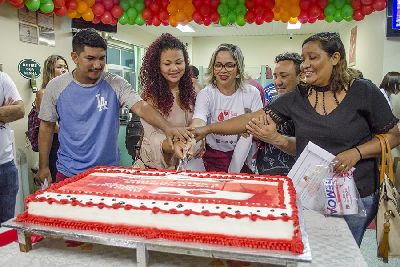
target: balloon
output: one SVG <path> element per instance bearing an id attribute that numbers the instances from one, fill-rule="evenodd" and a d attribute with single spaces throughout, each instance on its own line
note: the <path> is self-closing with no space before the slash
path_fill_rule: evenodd
<path id="1" fill-rule="evenodd" d="M 310 23 L 311 24 L 316 22 L 317 18 L 315 17 L 309 17 L 308 19 L 308 23 Z"/>
<path id="2" fill-rule="evenodd" d="M 341 15 L 341 10 L 337 9 L 333 17 L 333 19 L 337 22 L 339 22 L 343 20 L 342 13 Z"/>
<path id="3" fill-rule="evenodd" d="M 82 18 L 86 21 L 87 21 L 91 22 L 94 18 L 95 17 L 93 12 L 92 9 L 89 8 L 86 12 L 82 14 Z"/>
<path id="4" fill-rule="evenodd" d="M 123 10 L 120 6 L 116 5 L 115 4 L 111 10 L 111 15 L 112 13 L 113 17 L 117 19 L 122 16 L 123 12 Z M 137 13 L 136 14 L 137 16 Z"/>
<path id="5" fill-rule="evenodd" d="M 236 21 L 236 14 L 234 12 L 230 12 L 228 15 L 228 18 L 230 23 L 235 23 Z"/>
<path id="6" fill-rule="evenodd" d="M 144 25 L 145 23 L 145 22 L 144 18 L 140 15 L 138 15 L 135 20 L 135 23 L 140 26 Z"/>
<path id="7" fill-rule="evenodd" d="M 230 0 L 226 2 L 228 3 L 227 4 L 230 9 L 234 9 L 237 4 L 237 1 L 235 0 Z"/>
<path id="8" fill-rule="evenodd" d="M 361 5 L 361 0 L 352 0 L 351 3 L 352 6 L 354 10 L 360 9 L 362 4 Z"/>
<path id="9" fill-rule="evenodd" d="M 334 5 L 336 8 L 337 9 L 341 9 L 343 6 L 347 1 L 345 0 L 334 0 Z"/>
<path id="10" fill-rule="evenodd" d="M 255 15 L 253 11 L 249 10 L 246 14 L 245 16 L 245 20 L 249 23 L 252 24 L 250 23 L 254 23 L 255 19 Z"/>
<path id="11" fill-rule="evenodd" d="M 353 12 L 353 8 L 349 5 L 348 4 L 344 5 L 341 11 L 341 14 L 343 18 L 350 17 L 352 17 Z"/>
<path id="12" fill-rule="evenodd" d="M 94 20 L 93 18 L 92 23 L 96 24 L 100 23 L 101 20 L 100 17 L 94 17 Z"/>
<path id="13" fill-rule="evenodd" d="M 106 10 L 108 11 L 112 9 L 113 5 L 114 5 L 113 0 L 103 0 L 103 5 L 105 9 Z M 104 23 L 103 20 L 104 13 L 102 17 L 101 16 L 101 21 L 105 24 L 110 24 L 112 20 L 110 18 L 110 22 L 108 19 L 108 16 L 106 16 L 106 21 L 109 21 L 109 23 Z M 111 16 L 111 13 L 110 14 Z"/>
<path id="14" fill-rule="evenodd" d="M 174 27 L 178 26 L 177 25 L 177 22 L 174 16 L 170 16 L 169 19 L 169 24 Z"/>
<path id="15" fill-rule="evenodd" d="M 58 9 L 64 6 L 65 6 L 65 0 L 53 0 L 54 5 L 56 9 Z"/>
<path id="16" fill-rule="evenodd" d="M 310 8 L 311 2 L 310 0 L 301 0 L 299 4 L 300 8 L 303 10 L 308 10 Z"/>
<path id="17" fill-rule="evenodd" d="M 236 24 L 240 26 L 244 26 L 246 22 L 244 18 L 244 16 L 237 16 L 236 20 Z"/>
<path id="18" fill-rule="evenodd" d="M 192 17 L 195 23 L 196 22 L 198 24 L 202 24 L 203 22 L 203 18 L 199 12 L 197 10 L 193 15 Z"/>
<path id="19" fill-rule="evenodd" d="M 39 10 L 40 6 L 40 0 L 26 0 L 25 5 L 28 9 L 30 11 L 34 12 L 38 10 Z"/>
<path id="20" fill-rule="evenodd" d="M 309 17 L 318 18 L 321 12 L 321 9 L 320 11 L 319 7 L 316 6 L 312 6 L 309 10 L 309 12 L 308 10 Z"/>
<path id="21" fill-rule="evenodd" d="M 109 11 L 105 11 L 103 15 L 101 17 L 101 22 L 104 24 L 111 24 L 112 20 L 112 15 Z M 103 3 L 105 3 L 105 0 L 103 0 Z"/>
<path id="22" fill-rule="evenodd" d="M 381 11 L 385 9 L 386 7 L 386 1 L 384 0 L 376 0 L 373 4 L 373 6 L 374 10 L 379 11 Z"/>
<path id="23" fill-rule="evenodd" d="M 227 16 L 229 12 L 229 10 L 227 6 L 225 5 L 219 5 L 217 9 L 219 14 L 222 16 Z"/>
<path id="24" fill-rule="evenodd" d="M 212 21 L 210 17 L 204 17 L 203 22 L 205 26 L 209 26 L 210 25 Z"/>
<path id="25" fill-rule="evenodd" d="M 332 4 L 328 4 L 325 9 L 324 12 L 325 16 L 333 17 L 333 16 L 335 13 L 336 9 L 334 5 Z"/>
<path id="26" fill-rule="evenodd" d="M 43 13 L 49 13 L 53 12 L 54 8 L 54 6 L 53 2 L 47 2 L 49 3 L 41 4 L 40 7 L 40 11 Z"/>
<path id="27" fill-rule="evenodd" d="M 203 16 L 209 16 L 211 12 L 211 10 L 209 6 L 203 5 L 202 5 L 199 10 L 200 14 Z"/>
<path id="28" fill-rule="evenodd" d="M 353 14 L 353 19 L 357 21 L 360 21 L 364 19 L 364 15 L 361 11 L 360 8 L 359 10 L 355 10 Z"/>
<path id="29" fill-rule="evenodd" d="M 69 0 L 71 1 L 67 2 L 67 5 L 68 11 L 75 11 L 77 7 L 77 2 L 74 0 Z"/>
<path id="30" fill-rule="evenodd" d="M 71 18 L 75 18 L 79 15 L 78 14 L 76 10 L 68 10 L 67 12 L 67 16 Z"/>
<path id="31" fill-rule="evenodd" d="M 152 12 L 156 14 L 158 13 L 160 9 L 159 5 L 155 2 L 153 2 L 149 7 Z M 171 6 L 177 7 L 173 5 L 168 5 Z"/>
<path id="32" fill-rule="evenodd" d="M 344 17 L 344 21 L 345 20 L 349 22 L 353 20 L 352 16 L 348 17 Z"/>
<path id="33" fill-rule="evenodd" d="M 55 9 L 54 8 L 54 13 L 58 16 L 65 16 L 67 12 L 67 10 L 65 6 L 62 6 L 62 7 Z"/>
<path id="34" fill-rule="evenodd" d="M 169 17 L 169 15 L 167 11 L 165 10 L 160 10 L 159 15 L 160 20 L 163 21 L 168 21 Z"/>
<path id="35" fill-rule="evenodd" d="M 318 6 L 322 9 L 324 9 L 328 4 L 328 0 L 318 0 L 317 3 Z"/>
<path id="36" fill-rule="evenodd" d="M 145 6 L 143 2 L 136 2 L 134 6 L 137 11 L 139 12 L 143 10 Z"/>
<path id="37" fill-rule="evenodd" d="M 229 22 L 229 21 L 228 17 L 224 16 L 223 15 L 220 19 L 220 21 L 219 21 L 222 26 L 227 26 Z"/>
<path id="38" fill-rule="evenodd" d="M 364 5 L 371 5 L 372 4 L 374 0 L 361 0 L 361 3 Z"/>
<path id="39" fill-rule="evenodd" d="M 161 25 L 161 20 L 156 16 L 154 16 L 152 22 L 153 25 L 158 27 L 159 26 Z"/>
<path id="40" fill-rule="evenodd" d="M 333 21 L 333 16 L 326 16 L 325 18 L 325 22 L 326 20 L 329 24 L 330 23 Z"/>
<path id="41" fill-rule="evenodd" d="M 129 4 L 128 0 L 121 0 L 120 5 L 121 8 L 125 11 L 129 9 L 130 8 L 130 4 Z M 126 22 L 124 19 L 125 24 L 123 24 L 120 22 L 123 26 L 124 25 L 128 23 L 128 21 L 126 18 Z"/>
<path id="42" fill-rule="evenodd" d="M 77 9 L 76 9 L 78 13 L 82 14 L 85 13 L 88 9 L 89 8 L 86 2 L 83 1 L 79 1 L 78 4 Z"/>
<path id="43" fill-rule="evenodd" d="M 145 21 L 146 19 L 146 21 L 151 19 L 152 17 L 152 13 L 150 9 L 146 8 L 142 11 L 142 16 Z"/>
<path id="44" fill-rule="evenodd" d="M 92 10 L 95 16 L 100 17 L 104 14 L 105 10 L 104 5 L 100 3 L 96 3 L 92 8 Z"/>
<path id="45" fill-rule="evenodd" d="M 271 9 L 268 9 L 264 12 L 265 22 L 272 22 L 274 18 L 274 15 Z"/>
<path id="46" fill-rule="evenodd" d="M 364 15 L 368 15 L 371 14 L 374 10 L 372 6 L 373 5 L 364 5 L 361 7 L 361 11 Z"/>
<path id="47" fill-rule="evenodd" d="M 91 7 L 94 5 L 96 1 L 94 0 L 84 0 L 90 8 Z"/>
<path id="48" fill-rule="evenodd" d="M 300 23 L 304 24 L 304 23 L 308 22 L 308 17 L 309 19 L 307 11 L 304 10 L 303 9 L 298 17 L 298 21 L 299 19 Z"/>
<path id="49" fill-rule="evenodd" d="M 128 15 L 127 17 L 126 13 L 123 13 L 121 17 L 119 19 L 119 23 L 122 25 L 126 25 L 128 22 Z"/>
<path id="50" fill-rule="evenodd" d="M 259 15 L 257 15 L 255 19 L 255 23 L 258 25 L 259 25 L 263 24 L 264 20 L 263 16 Z"/>

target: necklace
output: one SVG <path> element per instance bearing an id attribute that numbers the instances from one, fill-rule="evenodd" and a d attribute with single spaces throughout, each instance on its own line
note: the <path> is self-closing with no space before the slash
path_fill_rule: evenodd
<path id="1" fill-rule="evenodd" d="M 325 92 L 329 91 L 330 90 L 329 85 L 321 87 L 317 86 L 314 86 L 309 89 L 308 97 L 312 95 L 312 91 L 315 90 L 316 96 L 315 94 L 315 99 L 314 108 L 316 111 L 318 104 L 318 97 L 320 92 L 322 92 L 322 106 L 324 115 L 328 115 L 325 105 Z M 340 103 L 338 99 L 337 98 L 336 92 L 333 92 L 333 96 L 335 101 L 336 106 L 339 106 Z"/>
<path id="2" fill-rule="evenodd" d="M 330 90 L 330 86 L 329 84 L 325 86 L 313 86 L 312 89 L 313 89 L 317 92 L 326 92 Z"/>

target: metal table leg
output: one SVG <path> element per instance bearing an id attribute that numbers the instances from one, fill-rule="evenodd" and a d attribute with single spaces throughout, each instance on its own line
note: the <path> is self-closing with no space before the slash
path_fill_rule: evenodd
<path id="1" fill-rule="evenodd" d="M 141 243 L 138 243 L 136 248 L 137 258 L 137 267 L 147 267 L 149 262 L 149 256 L 148 251 L 145 244 Z"/>
<path id="2" fill-rule="evenodd" d="M 32 233 L 21 230 L 17 230 L 17 234 L 18 238 L 19 246 L 21 252 L 28 252 L 32 249 L 31 234 Z"/>

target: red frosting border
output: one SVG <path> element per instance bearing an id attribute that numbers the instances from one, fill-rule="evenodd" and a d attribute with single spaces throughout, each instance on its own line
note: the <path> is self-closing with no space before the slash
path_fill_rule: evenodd
<path id="1" fill-rule="evenodd" d="M 44 190 L 40 190 L 26 198 L 25 202 L 27 203 L 26 210 L 28 210 L 28 206 L 29 202 L 42 202 L 77 205 L 85 207 L 89 207 L 96 206 L 101 209 L 106 207 L 116 209 L 123 208 L 127 210 L 131 209 L 152 210 L 154 214 L 159 212 L 172 214 L 181 213 L 186 215 L 219 216 L 222 218 L 229 217 L 234 217 L 239 218 L 248 217 L 252 220 L 262 219 L 263 220 L 272 220 L 281 219 L 285 221 L 292 220 L 295 228 L 292 241 L 283 241 L 292 245 L 290 246 L 300 247 L 299 242 L 301 243 L 301 251 L 294 251 L 292 248 L 284 250 L 289 250 L 299 253 L 303 252 L 303 247 L 299 225 L 298 211 L 296 203 L 296 193 L 292 182 L 290 178 L 283 176 L 275 176 L 273 177 L 257 175 L 216 173 L 208 173 L 204 172 L 204 176 L 199 172 L 193 172 L 194 176 L 188 170 L 189 176 L 198 177 L 210 177 L 214 174 L 230 176 L 228 177 L 218 177 L 218 179 L 230 179 L 234 178 L 241 179 L 264 180 L 265 181 L 278 180 L 281 184 L 278 189 L 280 199 L 280 203 L 283 203 L 283 179 L 288 183 L 288 192 L 290 196 L 289 204 L 292 210 L 292 216 L 285 215 L 279 216 L 267 215 L 269 216 L 262 216 L 255 214 L 229 214 L 225 212 L 217 213 L 211 213 L 207 210 L 202 211 L 201 213 L 190 210 L 178 211 L 175 209 L 165 210 L 158 208 L 149 208 L 145 206 L 138 207 L 134 207 L 130 205 L 122 205 L 117 203 L 110 206 L 103 203 L 98 204 L 90 202 L 82 203 L 78 201 L 71 201 L 67 199 L 56 200 L 51 198 L 37 197 L 39 195 L 46 192 L 65 193 L 70 190 L 58 190 L 63 186 L 81 179 L 94 172 L 99 171 L 113 173 L 117 172 L 122 173 L 135 173 L 143 171 L 135 168 L 99 166 L 95 167 L 73 177 L 52 185 L 48 188 Z M 97 223 L 78 222 L 59 220 L 51 218 L 29 215 L 27 211 L 17 215 L 17 221 L 24 222 L 30 222 L 45 225 L 58 226 L 77 229 L 90 230 L 93 224 L 103 225 L 102 228 L 107 230 L 98 230 L 104 232 L 123 233 L 123 231 L 119 230 L 120 226 Z M 190 238 L 184 239 L 187 233 L 182 233 L 171 231 L 177 234 L 171 234 L 173 238 L 169 238 L 164 233 L 165 231 L 157 230 L 161 233 L 156 237 L 191 242 Z M 206 235 L 204 243 L 215 243 L 211 240 L 221 240 L 217 243 L 224 245 L 223 240 L 226 240 L 226 236 L 217 239 L 218 235 Z M 155 174 L 147 173 L 140 173 L 144 176 L 160 176 L 165 175 L 165 172 L 170 173 L 176 173 L 170 170 L 154 170 Z M 140 227 L 122 226 L 130 229 L 127 233 L 132 234 L 132 229 L 143 229 Z M 239 238 L 239 240 L 249 240 L 249 244 L 259 244 L 258 242 L 250 241 L 254 239 Z M 111 195 L 115 197 L 127 198 L 131 197 L 130 195 L 122 196 Z M 267 240 L 267 242 L 275 244 L 277 240 Z M 269 248 L 264 244 L 261 248 L 276 249 L 280 248 Z M 158 200 L 168 200 L 168 197 L 163 197 Z M 193 199 L 187 198 L 186 201 L 195 202 Z M 236 244 L 237 241 L 232 241 L 230 245 Z M 68 192 L 72 194 L 79 194 L 76 192 Z M 228 238 L 236 240 L 235 236 Z M 153 228 L 148 232 L 154 232 Z M 250 247 L 254 245 L 244 245 Z M 112 227 L 116 230 L 111 231 Z M 138 234 L 133 235 L 147 236 Z M 148 172 L 150 170 L 142 170 Z M 141 230 L 139 232 L 145 231 Z"/>

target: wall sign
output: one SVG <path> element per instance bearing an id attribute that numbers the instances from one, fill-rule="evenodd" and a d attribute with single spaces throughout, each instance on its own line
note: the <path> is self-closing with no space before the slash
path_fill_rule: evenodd
<path id="1" fill-rule="evenodd" d="M 39 63 L 32 59 L 24 59 L 20 61 L 18 65 L 18 70 L 21 76 L 22 76 L 27 79 L 31 79 L 33 75 L 36 79 L 37 78 L 39 77 L 41 72 L 41 68 Z"/>

